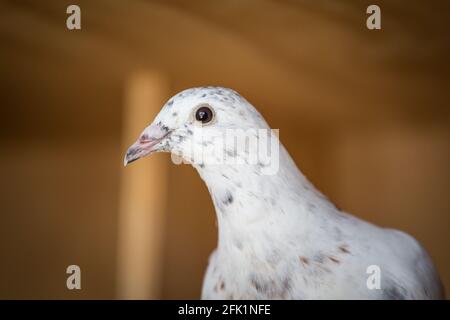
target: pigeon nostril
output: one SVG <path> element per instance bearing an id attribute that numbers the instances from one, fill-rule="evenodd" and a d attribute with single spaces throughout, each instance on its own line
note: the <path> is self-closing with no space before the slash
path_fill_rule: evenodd
<path id="1" fill-rule="evenodd" d="M 132 148 L 128 149 L 126 156 L 128 157 L 134 155 L 136 153 L 136 149 Z"/>

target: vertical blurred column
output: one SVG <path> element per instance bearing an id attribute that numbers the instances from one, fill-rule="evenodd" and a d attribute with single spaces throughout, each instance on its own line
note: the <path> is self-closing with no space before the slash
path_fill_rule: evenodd
<path id="1" fill-rule="evenodd" d="M 168 161 L 159 155 L 136 162 L 122 170 L 119 211 L 118 232 L 117 299 L 160 299 L 161 288 L 162 254 L 165 210 L 168 188 Z M 122 144 L 124 153 L 127 147 L 135 141 L 140 133 L 153 119 L 159 111 L 167 96 L 168 88 L 166 80 L 160 74 L 146 73 L 139 73 L 131 75 L 125 86 L 125 103 L 124 107 Z"/>

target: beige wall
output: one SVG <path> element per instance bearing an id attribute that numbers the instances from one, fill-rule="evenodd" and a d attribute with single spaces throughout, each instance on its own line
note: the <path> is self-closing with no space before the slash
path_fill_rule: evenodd
<path id="1" fill-rule="evenodd" d="M 449 81 L 448 4 L 443 0 L 432 6 L 419 1 L 411 2 L 381 1 L 383 30 L 374 33 L 365 28 L 365 2 L 338 3 L 334 1 L 231 1 L 227 2 L 143 1 L 79 1 L 82 11 L 82 30 L 71 32 L 65 29 L 65 3 L 50 1 L 9 2 L 0 4 L 0 96 L 2 124 L 0 128 L 0 249 L 2 256 L 0 267 L 0 298 L 114 298 L 120 296 L 118 257 L 120 242 L 120 200 L 123 195 L 123 176 L 129 174 L 122 166 L 126 131 L 124 117 L 127 113 L 127 88 L 132 74 L 149 72 L 161 75 L 167 85 L 167 97 L 184 88 L 201 85 L 224 85 L 238 90 L 261 111 L 273 128 L 280 128 L 280 138 L 304 173 L 340 207 L 377 224 L 403 229 L 418 238 L 431 253 L 446 285 L 450 287 L 449 223 L 450 207 L 450 164 Z M 217 242 L 214 211 L 205 186 L 190 166 L 172 164 L 168 155 L 159 154 L 132 165 L 137 168 L 166 162 L 168 166 L 166 182 L 169 191 L 162 214 L 165 218 L 161 235 L 163 250 L 154 263 L 162 266 L 156 283 L 161 283 L 156 295 L 162 298 L 198 298 L 207 258 Z M 65 288 L 65 267 L 70 264 L 79 264 L 82 269 L 82 290 L 76 293 Z"/>

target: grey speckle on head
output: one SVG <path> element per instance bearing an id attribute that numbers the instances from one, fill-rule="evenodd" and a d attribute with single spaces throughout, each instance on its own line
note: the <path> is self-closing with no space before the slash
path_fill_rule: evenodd
<path id="1" fill-rule="evenodd" d="M 230 193 L 232 192 L 227 191 L 223 200 L 223 202 L 225 205 L 229 205 L 229 204 L 233 203 L 234 199 L 232 194 Z"/>

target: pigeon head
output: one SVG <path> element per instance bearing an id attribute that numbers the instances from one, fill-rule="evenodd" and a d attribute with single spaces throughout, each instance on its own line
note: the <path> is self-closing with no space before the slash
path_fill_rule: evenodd
<path id="1" fill-rule="evenodd" d="M 255 108 L 234 90 L 220 87 L 202 87 L 184 90 L 172 97 L 163 107 L 152 123 L 143 131 L 137 140 L 128 150 L 125 156 L 124 165 L 156 152 L 170 152 L 180 156 L 185 160 L 192 163 L 196 163 L 200 152 L 203 160 L 205 157 L 217 157 L 217 146 L 225 145 L 224 141 L 226 131 L 236 129 L 246 130 L 252 128 L 268 128 L 267 124 Z M 222 150 L 229 153 L 229 150 Z"/>

